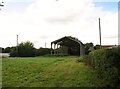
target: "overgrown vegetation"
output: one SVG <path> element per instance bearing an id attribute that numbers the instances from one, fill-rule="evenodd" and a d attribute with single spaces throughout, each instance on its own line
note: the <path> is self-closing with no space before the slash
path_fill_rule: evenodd
<path id="1" fill-rule="evenodd" d="M 90 43 L 86 43 L 84 44 L 85 48 L 85 54 L 88 55 L 91 51 L 100 49 L 100 45 L 95 45 L 94 47 L 94 45 L 91 41 Z"/>
<path id="2" fill-rule="evenodd" d="M 13 57 L 29 57 L 42 56 L 46 55 L 51 53 L 51 50 L 48 48 L 42 48 L 36 49 L 33 44 L 34 43 L 32 43 L 28 41 L 27 42 L 23 42 L 18 45 L 19 46 L 12 47 L 8 47 L 4 49 L 4 52 L 10 52 L 10 56 Z"/>
<path id="3" fill-rule="evenodd" d="M 16 47 L 12 49 L 11 48 L 10 56 L 15 57 L 34 57 L 35 55 L 35 49 L 33 45 L 34 44 L 28 41 L 27 42 L 23 42 L 21 43 Z"/>
<path id="4" fill-rule="evenodd" d="M 89 54 L 89 53 L 94 46 L 92 42 L 84 44 L 85 46 L 85 54 Z"/>
<path id="5" fill-rule="evenodd" d="M 120 87 L 119 84 L 120 86 L 120 48 L 114 48 L 112 49 L 101 49 L 93 51 L 88 55 L 81 57 L 82 58 L 78 61 L 82 60 L 80 61 L 83 61 L 94 69 L 96 72 L 98 79 L 101 79 L 102 81 L 102 86 L 109 87 Z"/>
<path id="6" fill-rule="evenodd" d="M 42 56 L 46 55 L 51 54 L 51 49 L 49 48 L 38 48 L 40 49 L 36 49 L 36 56 Z"/>

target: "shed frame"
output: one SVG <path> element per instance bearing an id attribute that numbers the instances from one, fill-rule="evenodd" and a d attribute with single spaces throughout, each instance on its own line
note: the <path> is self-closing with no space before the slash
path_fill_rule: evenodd
<path id="1" fill-rule="evenodd" d="M 61 47 L 65 48 L 65 46 L 67 51 L 70 49 L 75 49 L 75 47 L 79 49 L 76 50 L 79 50 L 79 56 L 86 54 L 85 53 L 85 49 L 84 45 L 81 41 L 74 37 L 68 36 L 64 36 L 66 37 L 63 37 L 59 39 L 52 42 L 51 43 L 51 55 L 61 55 L 60 52 L 60 47 Z M 69 55 L 71 54 L 68 52 L 66 52 L 66 54 L 63 53 L 63 55 Z M 68 46 L 68 50 L 67 48 Z M 53 46 L 54 46 L 54 47 L 53 48 Z"/>

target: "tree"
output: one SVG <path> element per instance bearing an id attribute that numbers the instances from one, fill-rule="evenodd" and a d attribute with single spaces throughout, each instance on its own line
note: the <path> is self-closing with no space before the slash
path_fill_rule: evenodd
<path id="1" fill-rule="evenodd" d="M 94 48 L 95 50 L 100 49 L 100 45 L 95 45 Z"/>
<path id="2" fill-rule="evenodd" d="M 4 53 L 10 53 L 11 49 L 11 47 L 7 47 L 4 49 Z"/>
<path id="3" fill-rule="evenodd" d="M 4 52 L 4 48 L 0 47 L 0 53 L 3 53 Z"/>
<path id="4" fill-rule="evenodd" d="M 85 54 L 88 54 L 94 46 L 92 42 L 84 44 L 85 46 Z"/>
<path id="5" fill-rule="evenodd" d="M 10 56 L 11 57 L 17 57 L 16 47 L 11 47 Z"/>
<path id="6" fill-rule="evenodd" d="M 25 42 L 23 42 L 18 45 L 17 47 L 13 47 L 13 49 L 11 51 L 10 55 L 12 56 L 25 57 L 34 57 L 36 53 L 35 54 L 35 49 L 33 43 L 32 43 L 29 41 Z M 13 56 L 13 54 L 14 54 L 14 55 Z"/>

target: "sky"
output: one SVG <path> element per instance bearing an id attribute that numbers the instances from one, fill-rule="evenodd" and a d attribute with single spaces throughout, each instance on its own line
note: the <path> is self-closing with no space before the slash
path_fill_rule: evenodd
<path id="1" fill-rule="evenodd" d="M 4 2 L 4 7 L 1 7 L 0 14 L 0 47 L 8 47 L 15 46 L 16 44 L 16 35 L 18 35 L 18 41 L 19 43 L 29 41 L 33 42 L 35 47 L 37 48 L 41 47 L 45 47 L 45 43 L 46 43 L 46 47 L 50 48 L 50 43 L 55 40 L 65 36 L 70 36 L 75 37 L 82 41 L 84 43 L 94 42 L 94 45 L 99 44 L 99 27 L 98 18 L 102 19 L 101 20 L 101 27 L 102 41 L 102 45 L 117 45 L 118 43 L 118 0 L 3 0 Z"/>

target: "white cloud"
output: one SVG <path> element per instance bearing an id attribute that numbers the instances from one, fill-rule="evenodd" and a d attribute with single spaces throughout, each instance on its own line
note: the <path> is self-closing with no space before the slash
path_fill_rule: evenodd
<path id="1" fill-rule="evenodd" d="M 101 18 L 102 34 L 102 44 L 117 44 L 117 37 L 115 37 L 118 33 L 118 21 L 117 12 L 115 13 L 108 11 L 102 11 L 101 7 L 95 7 L 95 6 L 92 2 L 92 0 L 57 0 L 59 1 L 51 0 L 36 0 L 26 8 L 24 13 L 15 12 L 13 13 L 4 12 L 0 13 L 0 18 L 1 30 L 2 28 L 0 35 L 1 33 L 0 39 L 4 39 L 5 37 L 5 44 L 1 44 L 1 42 L 0 41 L 0 46 L 7 46 L 16 45 L 15 41 L 16 34 L 19 34 L 19 42 L 28 40 L 33 41 L 36 47 L 44 46 L 45 41 L 47 43 L 47 47 L 50 47 L 50 42 L 59 38 L 63 36 L 68 36 L 70 35 L 76 37 L 82 41 L 84 43 L 88 42 L 92 42 L 96 44 L 99 44 L 99 37 L 98 20 L 99 16 Z M 107 38 L 110 37 L 110 39 Z"/>
<path id="2" fill-rule="evenodd" d="M 97 0 L 98 3 L 99 2 L 119 2 L 119 0 Z M 92 0 L 95 1 L 96 1 L 96 0 Z"/>

